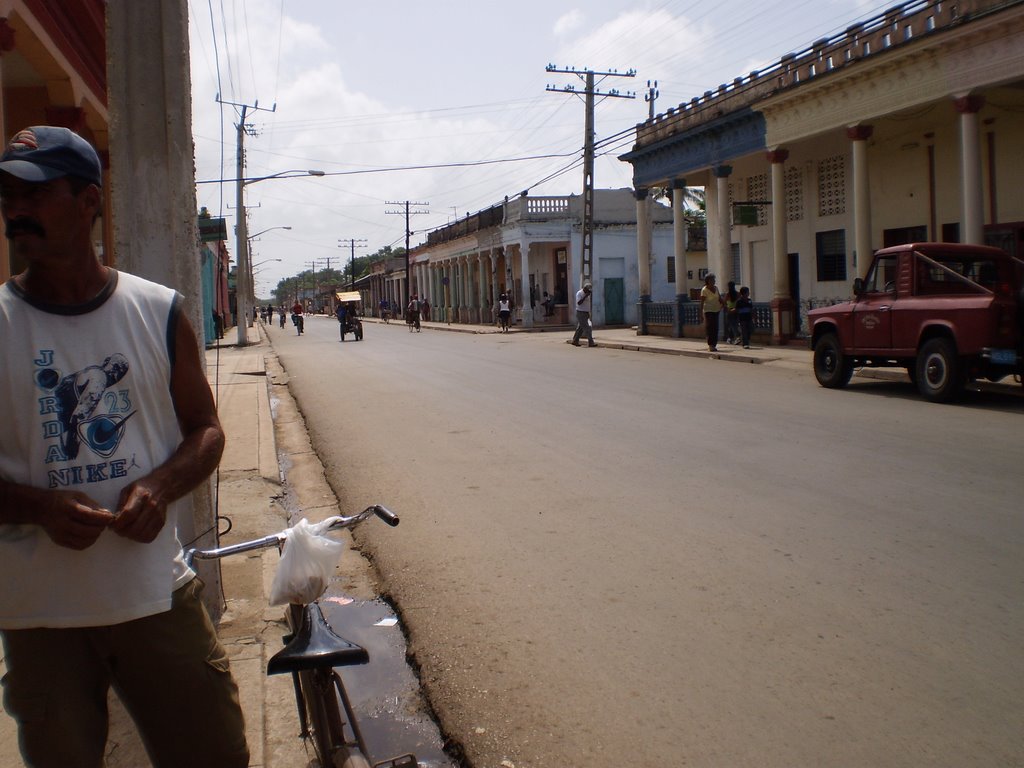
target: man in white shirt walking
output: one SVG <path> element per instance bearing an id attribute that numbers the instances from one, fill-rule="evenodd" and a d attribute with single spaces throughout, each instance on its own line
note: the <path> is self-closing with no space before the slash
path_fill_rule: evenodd
<path id="1" fill-rule="evenodd" d="M 592 284 L 588 280 L 576 294 L 576 310 L 577 324 L 572 343 L 576 346 L 580 346 L 580 336 L 586 335 L 589 347 L 597 346 L 593 339 L 591 318 L 592 298 Z"/>

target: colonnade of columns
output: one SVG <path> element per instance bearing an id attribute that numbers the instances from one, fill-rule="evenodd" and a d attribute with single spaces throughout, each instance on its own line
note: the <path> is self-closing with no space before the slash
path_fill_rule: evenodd
<path id="1" fill-rule="evenodd" d="M 529 291 L 529 241 L 519 244 L 518 260 L 514 258 L 511 248 L 502 248 L 444 257 L 411 265 L 412 292 L 430 301 L 432 319 L 448 322 L 488 324 L 495 321 L 499 296 L 502 291 L 508 293 L 512 304 L 521 310 L 521 322 L 524 327 L 533 326 L 533 319 Z M 516 265 L 520 279 L 520 292 L 514 296 Z"/>
<path id="2" fill-rule="evenodd" d="M 773 270 L 772 295 L 773 333 L 776 344 L 791 337 L 797 329 L 797 309 L 790 294 L 785 189 L 785 165 L 790 153 L 782 147 L 767 151 L 766 157 L 771 169 L 771 199 L 777 203 L 771 206 Z M 982 164 L 978 113 L 984 105 L 984 97 L 977 95 L 965 95 L 954 100 L 960 124 L 961 212 L 961 243 L 984 244 Z M 859 124 L 847 128 L 847 137 L 851 143 L 853 190 L 853 241 L 857 276 L 865 277 L 874 249 L 872 242 L 871 193 L 867 142 L 873 135 L 873 126 Z M 733 167 L 719 164 L 711 169 L 715 187 L 708 189 L 707 222 L 709 234 L 718 235 L 709 239 L 709 270 L 716 273 L 718 285 L 725 286 L 732 279 L 731 216 L 728 183 Z M 637 188 L 637 244 L 640 302 L 650 299 L 650 258 L 651 224 L 647 211 L 648 189 Z M 687 274 L 684 209 L 681 191 L 686 187 L 684 178 L 673 179 L 674 248 L 677 283 L 685 285 L 678 276 Z M 930 238 L 937 238 L 937 233 L 931 231 Z"/>

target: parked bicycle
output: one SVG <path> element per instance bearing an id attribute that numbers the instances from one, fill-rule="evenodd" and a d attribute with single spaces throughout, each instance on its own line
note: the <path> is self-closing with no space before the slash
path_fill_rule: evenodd
<path id="1" fill-rule="evenodd" d="M 336 668 L 369 663 L 369 654 L 365 649 L 344 639 L 333 631 L 316 600 L 326 588 L 326 583 L 314 587 L 317 596 L 307 602 L 289 604 L 285 613 L 291 633 L 285 636 L 285 647 L 269 660 L 267 674 L 292 674 L 302 738 L 311 740 L 322 768 L 395 768 L 418 768 L 417 758 L 410 753 L 371 764 L 365 741 L 341 675 Z M 287 550 L 286 544 L 297 527 L 254 540 L 208 550 L 188 549 L 185 560 L 191 565 L 194 559 L 217 559 L 236 554 L 275 546 Z M 384 506 L 374 505 L 353 516 L 335 516 L 307 528 L 315 530 L 315 535 L 325 536 L 328 532 L 351 528 L 374 515 L 393 527 L 399 525 L 399 518 Z"/>

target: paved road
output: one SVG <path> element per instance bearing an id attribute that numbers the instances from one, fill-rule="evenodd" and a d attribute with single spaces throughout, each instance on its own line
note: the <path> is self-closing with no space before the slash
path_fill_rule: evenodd
<path id="1" fill-rule="evenodd" d="M 980 392 L 958 407 L 927 404 L 906 384 L 864 381 L 840 392 L 820 389 L 806 371 L 604 349 L 572 348 L 548 333 L 476 336 L 368 324 L 365 342 L 338 344 L 336 322 L 311 318 L 306 336 L 271 332 L 334 486 L 349 507 L 384 498 L 404 514 L 400 529 L 366 541 L 401 608 L 426 685 L 446 726 L 479 768 L 562 766 L 984 766 L 1024 764 L 1024 627 L 1020 447 L 1024 413 L 1020 399 Z"/>

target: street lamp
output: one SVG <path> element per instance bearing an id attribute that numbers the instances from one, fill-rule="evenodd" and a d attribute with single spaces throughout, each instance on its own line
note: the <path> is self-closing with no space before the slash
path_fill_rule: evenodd
<path id="1" fill-rule="evenodd" d="M 248 236 L 248 240 L 252 241 L 261 235 L 273 230 L 290 230 L 293 228 L 290 226 L 275 226 L 263 230 L 252 235 Z"/>
<path id="2" fill-rule="evenodd" d="M 255 284 L 253 279 L 254 271 L 254 265 L 251 264 L 251 252 L 250 243 L 264 233 L 274 230 L 291 230 L 292 226 L 275 226 L 260 231 L 253 235 L 247 237 L 247 247 L 250 264 L 249 271 L 249 283 L 252 288 L 251 300 L 254 307 L 256 302 L 255 291 Z M 259 263 L 266 263 L 266 261 L 281 261 L 281 259 L 271 259 Z"/>
<path id="3" fill-rule="evenodd" d="M 325 171 L 313 169 L 291 169 L 259 177 L 243 177 L 243 154 L 239 152 L 237 164 L 236 189 L 236 208 L 238 212 L 238 223 L 236 227 L 236 246 L 238 266 L 236 276 L 236 311 L 237 345 L 242 346 L 248 345 L 247 328 L 252 319 L 250 312 L 255 299 L 249 265 L 247 226 L 244 202 L 244 190 L 246 186 L 263 180 L 311 176 L 320 177 L 325 176 Z M 196 184 L 225 182 L 229 180 L 223 179 L 197 181 Z"/>

